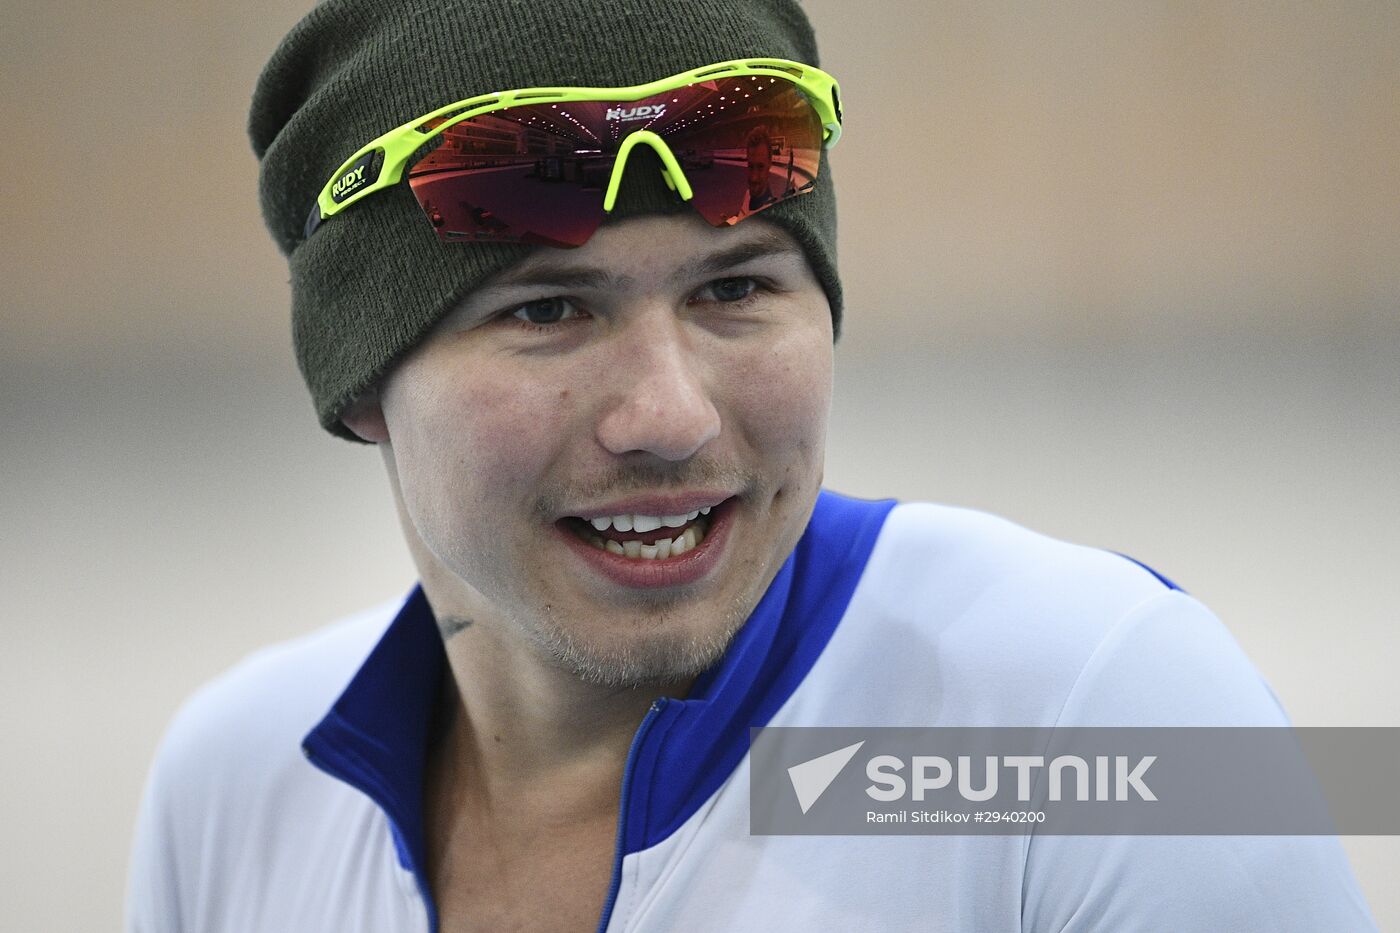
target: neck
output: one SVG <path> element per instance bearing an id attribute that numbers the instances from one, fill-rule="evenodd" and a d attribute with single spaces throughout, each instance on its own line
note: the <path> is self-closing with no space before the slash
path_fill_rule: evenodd
<path id="1" fill-rule="evenodd" d="M 442 630 L 451 677 L 444 692 L 440 714 L 444 726 L 431 756 L 439 790 L 478 813 L 528 812 L 607 816 L 616 813 L 621 778 L 632 738 L 656 697 L 685 695 L 693 680 L 619 688 L 587 682 L 522 636 L 511 620 L 495 618 L 485 601 L 428 557 L 418 561 L 425 593 Z"/>
<path id="2" fill-rule="evenodd" d="M 571 777 L 575 787 L 592 773 L 599 777 L 620 775 L 633 735 L 657 696 L 684 694 L 690 683 L 616 688 L 587 683 L 549 659 L 503 635 L 486 619 L 448 636 L 445 645 L 452 676 L 444 711 L 449 735 L 457 753 L 471 764 L 488 789 L 511 785 L 522 788 L 556 785 L 560 777 Z"/>

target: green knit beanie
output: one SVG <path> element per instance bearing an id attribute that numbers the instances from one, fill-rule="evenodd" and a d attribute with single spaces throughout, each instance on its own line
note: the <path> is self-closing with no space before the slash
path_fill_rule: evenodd
<path id="1" fill-rule="evenodd" d="M 443 105 L 483 93 L 533 86 L 633 86 L 716 62 L 747 57 L 778 57 L 819 66 L 813 31 L 795 0 L 324 0 L 291 30 L 259 77 L 249 118 L 249 133 L 260 162 L 260 197 L 264 220 L 290 264 L 294 345 L 322 427 L 343 438 L 358 439 L 339 420 L 350 403 L 372 386 L 446 313 L 486 279 L 539 247 L 516 244 L 443 244 L 424 218 L 406 182 L 374 194 L 326 221 L 308 240 L 303 229 L 319 190 L 342 161 L 369 139 Z M 774 205 L 761 216 L 787 230 L 801 246 L 828 298 L 838 330 L 842 300 L 835 253 L 836 217 L 830 167 L 825 158 L 813 193 Z M 694 209 L 665 192 L 657 171 L 645 171 L 641 146 L 629 161 L 615 217 L 647 212 Z"/>

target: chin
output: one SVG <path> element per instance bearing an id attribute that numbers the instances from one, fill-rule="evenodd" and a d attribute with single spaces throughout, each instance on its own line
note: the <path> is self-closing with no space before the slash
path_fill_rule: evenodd
<path id="1" fill-rule="evenodd" d="M 537 635 L 540 645 L 558 665 L 586 683 L 612 688 L 675 684 L 690 681 L 717 663 L 753 609 L 752 601 L 745 600 L 722 610 L 712 609 L 690 619 L 675 618 L 670 612 L 645 620 L 640 627 L 624 632 L 613 631 L 598 633 L 578 631 L 557 619 L 549 619 Z"/>

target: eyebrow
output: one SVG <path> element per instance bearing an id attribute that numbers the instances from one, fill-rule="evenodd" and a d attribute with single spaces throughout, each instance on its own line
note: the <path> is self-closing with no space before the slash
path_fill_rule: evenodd
<path id="1" fill-rule="evenodd" d="M 555 265 L 548 262 L 531 264 L 528 260 L 515 268 L 509 269 L 483 287 L 481 291 L 494 291 L 515 287 L 538 286 L 564 289 L 625 290 L 635 285 L 635 278 L 594 265 Z M 679 267 L 671 278 L 677 280 L 701 278 L 724 272 L 752 260 L 785 255 L 802 256 L 801 248 L 780 230 L 764 229 L 760 234 L 752 236 L 744 242 L 702 255 Z"/>
<path id="2" fill-rule="evenodd" d="M 761 234 L 747 241 L 701 257 L 683 266 L 677 273 L 677 278 L 701 278 L 726 271 L 752 260 L 787 255 L 803 256 L 801 249 L 789 236 L 778 230 L 765 228 Z"/>
<path id="3" fill-rule="evenodd" d="M 629 287 L 633 282 L 632 277 L 613 273 L 603 268 L 592 266 L 562 266 L 522 264 L 505 272 L 485 285 L 482 290 L 496 291 L 515 287 L 544 286 L 565 289 L 609 289 Z"/>

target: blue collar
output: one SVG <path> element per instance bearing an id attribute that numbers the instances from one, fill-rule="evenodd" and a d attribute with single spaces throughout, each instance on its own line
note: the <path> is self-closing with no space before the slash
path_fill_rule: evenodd
<path id="1" fill-rule="evenodd" d="M 687 698 L 658 703 L 635 742 L 629 761 L 620 837 L 623 855 L 645 849 L 667 838 L 715 792 L 748 752 L 749 728 L 765 725 L 804 679 L 841 619 L 894 501 L 867 502 L 823 491 L 819 496 L 808 528 L 720 662 L 696 680 Z M 436 916 L 426 872 L 426 843 L 423 822 L 423 772 L 442 678 L 449 675 L 443 646 L 432 612 L 420 587 L 416 587 L 331 710 L 307 735 L 302 746 L 316 767 L 366 793 L 387 814 L 400 863 L 415 874 L 435 930 Z"/>

